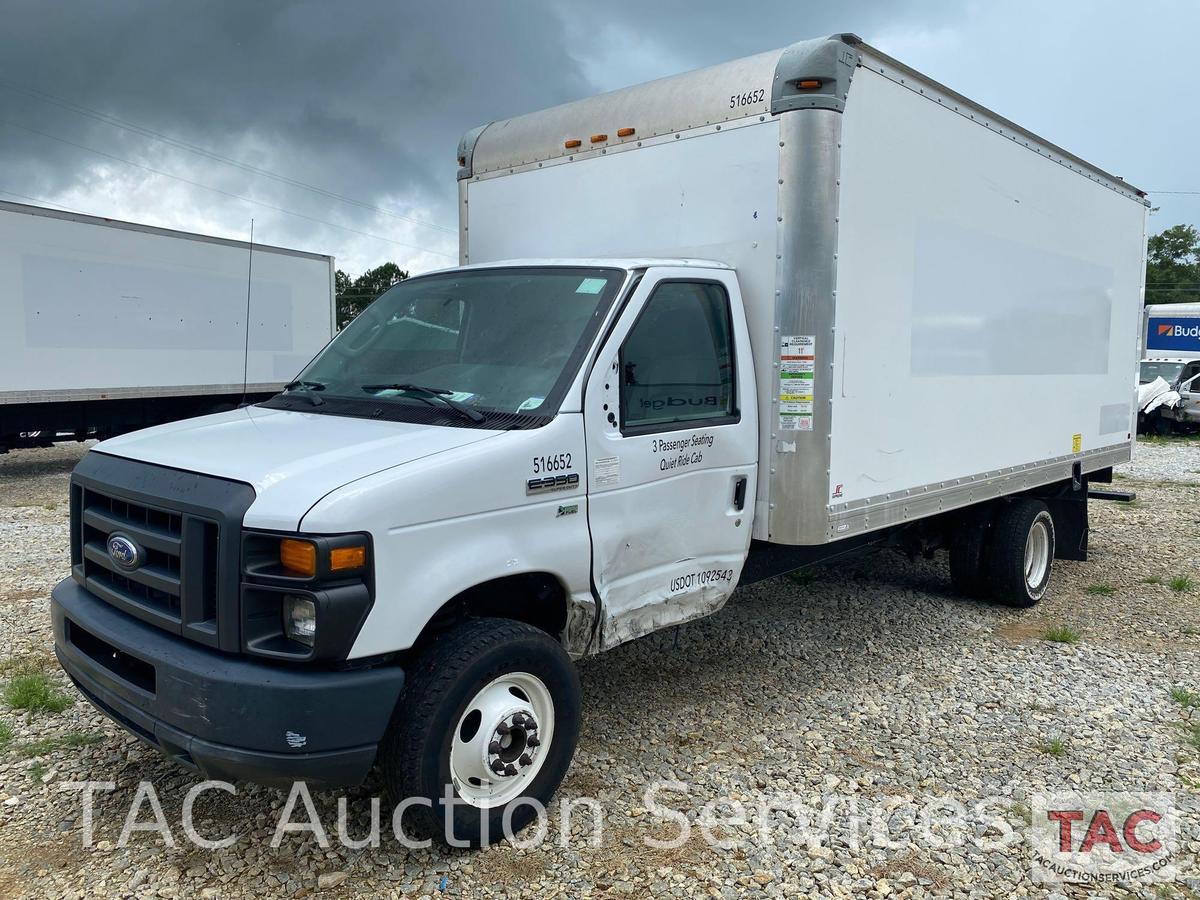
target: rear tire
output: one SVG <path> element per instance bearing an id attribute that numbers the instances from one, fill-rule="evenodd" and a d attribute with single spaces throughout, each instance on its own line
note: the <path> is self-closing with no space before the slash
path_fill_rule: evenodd
<path id="1" fill-rule="evenodd" d="M 955 525 L 948 544 L 950 580 L 954 591 L 962 596 L 974 599 L 984 599 L 988 594 L 988 580 L 986 568 L 986 555 L 988 540 L 990 536 L 992 508 L 990 504 L 975 507 L 967 511 Z"/>
<path id="2" fill-rule="evenodd" d="M 581 703 L 578 677 L 571 659 L 553 638 L 531 625 L 507 619 L 475 618 L 435 638 L 414 662 L 387 735 L 376 760 L 394 805 L 409 800 L 406 822 L 415 826 L 412 832 L 449 844 L 451 835 L 459 846 L 479 847 L 515 834 L 535 819 L 540 809 L 529 801 L 546 806 L 569 768 L 577 742 Z M 448 785 L 454 799 L 448 805 L 444 798 Z M 510 806 L 508 835 L 503 820 Z"/>
<path id="3" fill-rule="evenodd" d="M 987 555 L 987 569 L 992 598 L 998 603 L 1019 608 L 1032 607 L 1042 599 L 1048 586 L 1055 554 L 1055 534 L 1052 516 L 1043 502 L 1030 498 L 1017 498 L 1001 506 L 994 518 L 990 545 Z"/>

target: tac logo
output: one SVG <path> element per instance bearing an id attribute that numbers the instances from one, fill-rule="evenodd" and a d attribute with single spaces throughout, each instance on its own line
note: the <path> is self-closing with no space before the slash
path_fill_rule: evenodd
<path id="1" fill-rule="evenodd" d="M 1164 882 L 1176 877 L 1175 854 L 1178 823 L 1173 801 L 1169 795 L 1133 793 L 1065 793 L 1035 796 L 1031 820 L 1032 872 L 1035 881 L 1061 883 Z"/>

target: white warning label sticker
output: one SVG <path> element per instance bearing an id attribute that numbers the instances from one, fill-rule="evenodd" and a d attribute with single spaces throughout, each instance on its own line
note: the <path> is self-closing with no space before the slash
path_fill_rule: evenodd
<path id="1" fill-rule="evenodd" d="M 784 431 L 813 431 L 815 358 L 815 335 L 786 335 L 781 338 L 779 362 L 779 430 Z"/>

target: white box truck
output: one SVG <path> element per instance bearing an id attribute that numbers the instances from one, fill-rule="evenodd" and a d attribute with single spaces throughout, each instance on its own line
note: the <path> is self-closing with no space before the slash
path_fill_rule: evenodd
<path id="1" fill-rule="evenodd" d="M 1046 591 L 1053 558 L 1086 558 L 1088 485 L 1131 457 L 1146 215 L 1143 193 L 846 35 L 837 35 L 474 129 L 459 146 L 462 267 L 411 279 L 385 292 L 299 375 L 297 387 L 258 406 L 116 438 L 87 453 L 72 478 L 73 574 L 53 591 L 57 655 L 83 693 L 137 735 L 212 778 L 358 783 L 373 764 L 422 825 L 445 840 L 482 844 L 528 822 L 561 781 L 573 754 L 582 709 L 572 660 L 719 610 L 738 585 L 873 546 L 949 552 L 951 580 L 962 593 L 1020 607 L 1035 604 Z"/>
<path id="2" fill-rule="evenodd" d="M 332 257 L 205 236 L 0 201 L 0 425 L 0 453 L 9 447 L 47 443 L 63 432 L 80 438 L 104 437 L 160 423 L 236 407 L 244 399 L 255 403 L 275 393 L 330 340 L 334 326 Z"/>
<path id="3" fill-rule="evenodd" d="M 1143 351 L 1139 380 L 1141 385 L 1150 385 L 1162 378 L 1172 403 L 1154 406 L 1152 413 L 1138 422 L 1143 430 L 1155 430 L 1165 434 L 1173 429 L 1192 430 L 1200 425 L 1200 303 L 1147 304 L 1143 313 Z M 1142 392 L 1155 398 L 1165 387 L 1161 383 Z"/>

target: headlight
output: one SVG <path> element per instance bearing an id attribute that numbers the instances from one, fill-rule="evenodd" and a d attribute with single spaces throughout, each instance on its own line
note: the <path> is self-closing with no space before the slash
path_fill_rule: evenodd
<path id="1" fill-rule="evenodd" d="M 312 598 L 286 594 L 283 597 L 283 618 L 284 632 L 286 637 L 310 647 L 314 645 L 316 633 L 316 606 Z"/>

